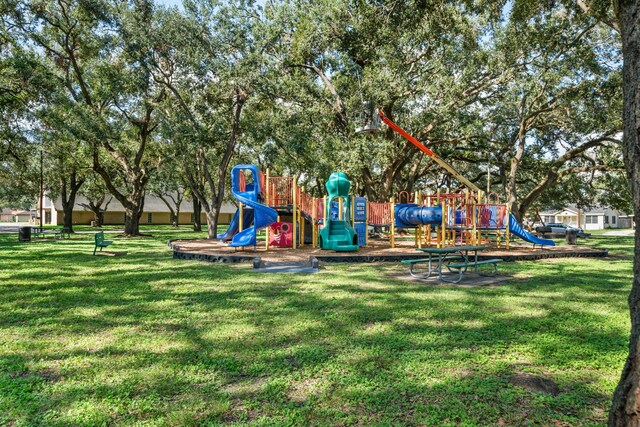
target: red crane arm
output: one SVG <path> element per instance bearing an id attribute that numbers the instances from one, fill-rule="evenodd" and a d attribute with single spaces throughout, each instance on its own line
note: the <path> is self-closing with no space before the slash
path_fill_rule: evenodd
<path id="1" fill-rule="evenodd" d="M 422 151 L 431 157 L 438 156 L 434 152 L 421 143 L 415 138 L 409 134 L 403 129 L 388 118 L 386 117 L 380 109 L 378 109 L 378 114 L 383 122 L 410 142 Z"/>
<path id="2" fill-rule="evenodd" d="M 431 158 L 443 168 L 450 173 L 459 181 L 475 192 L 479 192 L 480 190 L 477 186 L 468 180 L 450 165 L 447 163 L 434 152 L 428 148 L 411 135 L 384 115 L 382 111 L 378 108 L 378 115 L 385 124 L 398 133 Z"/>

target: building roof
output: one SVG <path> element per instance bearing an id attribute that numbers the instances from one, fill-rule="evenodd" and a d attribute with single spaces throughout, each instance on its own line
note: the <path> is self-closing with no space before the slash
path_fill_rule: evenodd
<path id="1" fill-rule="evenodd" d="M 148 213 L 171 213 L 167 206 L 159 197 L 151 195 L 146 195 L 143 212 Z M 125 210 L 123 206 L 115 197 L 107 196 L 105 202 L 111 198 L 107 208 L 107 212 L 124 212 Z M 74 211 L 89 211 L 91 210 L 87 207 L 89 204 L 86 196 L 78 195 L 75 200 Z M 180 207 L 180 212 L 193 212 L 193 204 L 190 198 L 186 198 L 182 200 Z M 221 209 L 221 213 L 235 213 L 236 209 L 236 206 L 230 203 L 223 203 Z M 59 196 L 54 202 L 54 206 L 57 211 L 63 211 L 61 199 Z"/>
<path id="2" fill-rule="evenodd" d="M 0 215 L 30 215 L 31 213 L 30 211 L 17 209 L 15 208 L 5 208 L 1 210 L 0 211 Z"/>
<path id="3" fill-rule="evenodd" d="M 572 214 L 577 215 L 579 210 L 581 215 L 586 215 L 584 214 L 593 215 L 604 215 L 606 210 L 612 210 L 609 208 L 600 206 L 591 208 L 579 208 L 575 205 L 569 205 L 561 209 L 551 210 L 546 210 L 540 211 L 540 215 L 559 215 L 563 212 L 574 213 Z"/>

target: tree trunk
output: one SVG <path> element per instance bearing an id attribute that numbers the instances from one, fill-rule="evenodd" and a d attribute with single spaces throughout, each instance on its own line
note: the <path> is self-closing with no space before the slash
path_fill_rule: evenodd
<path id="1" fill-rule="evenodd" d="M 100 210 L 96 212 L 94 212 L 94 218 L 95 226 L 98 227 L 102 227 L 102 226 L 104 223 L 104 212 Z"/>
<path id="2" fill-rule="evenodd" d="M 208 227 L 208 239 L 217 239 L 217 232 L 218 218 L 221 207 L 223 201 L 226 182 L 227 170 L 235 149 L 240 132 L 240 120 L 243 107 L 247 98 L 247 94 L 237 86 L 235 89 L 235 105 L 231 131 L 222 158 L 217 166 L 217 174 L 213 175 L 203 149 L 198 149 L 195 154 L 198 173 L 187 172 L 187 178 L 192 195 L 197 199 L 201 207 L 205 211 Z M 205 194 L 204 185 L 208 187 L 209 195 Z"/>
<path id="3" fill-rule="evenodd" d="M 206 211 L 206 215 L 208 228 L 208 239 L 217 239 L 217 231 L 219 215 L 219 209 L 214 208 Z"/>
<path id="4" fill-rule="evenodd" d="M 138 146 L 133 160 L 119 152 L 105 139 L 98 140 L 99 145 L 117 161 L 122 168 L 120 176 L 129 182 L 129 186 L 125 187 L 128 191 L 123 191 L 116 183 L 112 170 L 108 170 L 100 163 L 98 146 L 93 146 L 93 168 L 102 178 L 109 192 L 122 204 L 129 219 L 125 224 L 125 234 L 129 236 L 140 236 L 139 227 L 140 217 L 143 211 L 145 193 L 147 184 L 156 167 L 145 166 L 144 155 L 149 140 L 157 125 L 151 125 L 154 106 L 146 103 L 144 118 L 127 118 L 137 129 Z M 155 101 L 159 101 L 165 96 L 162 91 Z"/>
<path id="5" fill-rule="evenodd" d="M 167 193 L 164 195 L 161 193 L 155 193 L 156 196 L 162 200 L 170 211 L 171 218 L 170 222 L 174 228 L 178 228 L 179 224 L 179 220 L 180 208 L 184 195 L 184 193 L 178 190 L 175 197 L 171 194 Z M 170 204 L 169 199 L 171 202 Z"/>
<path id="6" fill-rule="evenodd" d="M 176 228 L 179 228 L 179 218 L 181 210 L 181 204 L 183 200 L 184 196 L 184 192 L 180 190 L 178 190 L 176 195 L 175 202 L 175 214 L 173 226 Z"/>
<path id="7" fill-rule="evenodd" d="M 517 183 L 516 179 L 518 171 L 525 149 L 527 129 L 525 120 L 526 102 L 527 98 L 523 93 L 518 114 L 519 124 L 518 133 L 515 139 L 517 143 L 514 155 L 511 157 L 508 177 L 506 187 L 506 203 L 508 210 L 516 215 L 519 215 L 517 195 Z M 517 218 L 520 222 L 523 219 L 517 216 Z"/>
<path id="8" fill-rule="evenodd" d="M 125 208 L 125 227 L 124 234 L 128 236 L 139 236 L 140 234 L 139 229 L 140 221 L 144 208 L 144 203 L 145 199 L 144 190 L 136 191 L 135 187 L 129 199 L 125 198 L 120 201 Z"/>
<path id="9" fill-rule="evenodd" d="M 74 201 L 71 202 L 73 203 L 63 203 L 63 214 L 64 212 L 63 226 L 68 232 L 73 233 L 73 211 Z"/>
<path id="10" fill-rule="evenodd" d="M 77 193 L 84 182 L 84 179 L 77 179 L 76 173 L 74 170 L 70 176 L 69 190 L 67 193 L 67 183 L 65 177 L 62 178 L 62 184 L 61 199 L 63 210 L 63 226 L 69 233 L 73 233 L 73 210 Z"/>
<path id="11" fill-rule="evenodd" d="M 124 233 L 128 236 L 133 236 L 140 235 L 139 230 L 139 223 L 141 214 L 141 210 L 124 209 L 126 213 L 125 224 L 125 228 Z"/>
<path id="12" fill-rule="evenodd" d="M 127 200 L 129 202 L 125 208 L 126 217 L 124 233 L 128 236 L 139 236 L 140 234 L 139 228 L 140 220 L 143 210 L 144 201 L 143 200 L 144 196 L 141 195 L 142 199 L 133 198 L 133 201 Z"/>
<path id="13" fill-rule="evenodd" d="M 172 227 L 177 228 L 177 220 L 178 216 L 176 211 L 172 208 L 169 208 L 170 212 L 170 220 Z"/>
<path id="14" fill-rule="evenodd" d="M 125 234 L 129 236 L 139 236 L 139 221 L 143 211 L 145 188 L 150 176 L 149 172 L 137 170 L 133 172 L 130 172 L 129 179 L 131 183 L 131 191 L 126 194 L 122 193 L 115 184 L 113 178 L 107 170 L 99 163 L 98 158 L 97 150 L 94 150 L 94 169 L 102 178 L 109 192 L 123 205 L 126 214 L 125 225 Z"/>
<path id="15" fill-rule="evenodd" d="M 94 200 L 88 198 L 88 205 L 82 205 L 89 208 L 94 214 L 94 223 L 96 227 L 101 227 L 104 223 L 104 215 L 112 199 L 111 197 L 105 204 L 105 195 L 104 195 Z M 103 210 L 102 206 L 104 202 L 104 208 Z"/>
<path id="16" fill-rule="evenodd" d="M 227 170 L 235 149 L 240 133 L 240 121 L 241 115 L 247 96 L 244 91 L 236 86 L 235 108 L 230 136 L 226 146 L 225 152 L 217 168 L 217 184 L 207 167 L 206 163 L 203 164 L 203 169 L 206 181 L 209 187 L 211 194 L 210 204 L 200 193 L 198 197 L 202 197 L 200 201 L 206 213 L 208 226 L 208 239 L 217 239 L 217 228 L 219 219 L 219 215 L 223 201 L 226 183 Z"/>
<path id="17" fill-rule="evenodd" d="M 165 204 L 170 211 L 170 220 L 171 224 L 173 227 L 177 227 L 177 217 L 176 212 L 171 204 L 160 194 L 156 194 Z"/>
<path id="18" fill-rule="evenodd" d="M 640 47 L 638 34 L 640 30 L 640 0 L 618 0 L 614 2 L 621 30 L 624 62 L 623 67 L 623 82 L 624 102 L 623 125 L 624 134 L 623 141 L 623 156 L 631 186 L 636 222 L 640 217 L 640 141 L 639 137 L 640 115 Z M 618 386 L 615 391 L 609 415 L 609 426 L 635 426 L 640 425 L 640 279 L 640 229 L 636 227 L 633 271 L 634 275 L 632 288 L 628 300 L 631 324 L 629 351 Z"/>
<path id="19" fill-rule="evenodd" d="M 201 232 L 202 230 L 201 217 L 202 207 L 200 203 L 200 202 L 196 196 L 192 194 L 193 210 L 193 216 L 194 214 L 193 223 L 193 228 L 195 232 Z"/>

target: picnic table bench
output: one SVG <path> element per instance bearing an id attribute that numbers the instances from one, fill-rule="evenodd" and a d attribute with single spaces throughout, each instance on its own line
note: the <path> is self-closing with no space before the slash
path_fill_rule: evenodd
<path id="1" fill-rule="evenodd" d="M 455 283 L 459 283 L 470 267 L 474 272 L 478 273 L 478 267 L 484 265 L 493 265 L 494 269 L 493 275 L 497 273 L 497 265 L 502 259 L 478 260 L 478 252 L 482 251 L 488 248 L 487 246 L 453 246 L 455 247 L 437 248 L 423 248 L 417 249 L 428 255 L 428 258 L 421 259 L 401 260 L 403 264 L 409 265 L 409 271 L 412 277 L 423 279 L 430 278 L 433 274 L 437 274 L 438 279 L 446 282 Z M 428 263 L 427 273 L 423 274 L 417 273 L 415 270 L 417 264 Z M 457 278 L 453 280 L 448 279 L 443 273 L 445 268 L 452 273 L 457 274 Z M 470 257 L 470 252 L 473 252 L 473 257 Z"/>
<path id="2" fill-rule="evenodd" d="M 488 259 L 490 260 L 485 260 L 457 263 L 447 263 L 446 266 L 449 271 L 456 270 L 459 276 L 456 280 L 448 280 L 441 276 L 441 280 L 452 283 L 459 283 L 462 279 L 464 274 L 469 267 L 473 267 L 475 272 L 481 275 L 490 276 L 496 275 L 498 271 L 497 264 L 504 261 L 501 259 Z M 495 268 L 492 274 L 479 273 L 477 267 L 481 265 L 491 265 Z"/>
<path id="3" fill-rule="evenodd" d="M 430 277 L 432 273 L 439 271 L 440 264 L 434 266 L 434 261 L 431 256 L 429 258 L 417 259 L 413 259 L 401 260 L 401 263 L 409 265 L 409 272 L 412 277 L 421 278 L 426 278 Z M 421 274 L 414 271 L 415 265 L 424 263 L 428 263 L 428 267 L 427 274 Z M 465 259 L 461 256 L 454 257 L 449 257 L 448 260 L 460 260 Z"/>
<path id="4" fill-rule="evenodd" d="M 94 237 L 95 239 L 95 245 L 93 253 L 94 257 L 97 249 L 99 246 L 101 253 L 103 248 L 107 247 L 113 243 L 113 241 L 108 241 L 104 240 L 104 232 L 100 232 L 96 233 Z"/>

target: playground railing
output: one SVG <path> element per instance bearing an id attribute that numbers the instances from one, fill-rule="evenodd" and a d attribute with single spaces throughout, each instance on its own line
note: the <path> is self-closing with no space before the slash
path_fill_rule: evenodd
<path id="1" fill-rule="evenodd" d="M 293 177 L 270 177 L 269 180 L 268 198 L 267 203 L 270 206 L 287 206 L 293 204 L 293 195 L 292 191 L 293 185 Z"/>
<path id="2" fill-rule="evenodd" d="M 376 226 L 387 226 L 392 224 L 394 220 L 394 214 L 391 208 L 391 203 L 381 203 L 369 202 L 368 205 L 369 212 L 368 213 L 368 221 L 369 225 Z"/>
<path id="3" fill-rule="evenodd" d="M 454 210 L 454 218 L 449 218 L 447 224 L 451 226 L 464 227 L 471 227 L 473 224 L 473 205 L 467 204 L 459 208 Z M 452 207 L 449 207 L 449 215 L 452 215 Z"/>
<path id="4" fill-rule="evenodd" d="M 397 203 L 408 203 L 406 204 L 413 203 L 413 202 L 410 195 L 408 191 L 400 191 L 397 196 Z"/>
<path id="5" fill-rule="evenodd" d="M 314 215 L 313 208 L 315 199 L 311 196 L 299 190 L 299 207 L 300 211 L 315 220 Z"/>
<path id="6" fill-rule="evenodd" d="M 471 228 L 474 224 L 474 223 L 473 219 L 475 210 L 477 210 L 477 207 L 474 211 L 474 206 L 473 202 L 475 202 L 475 199 L 471 199 L 469 204 L 466 205 L 464 209 L 465 211 L 466 226 Z"/>
<path id="7" fill-rule="evenodd" d="M 323 220 L 325 215 L 324 206 L 324 198 L 314 198 L 314 203 L 316 207 L 316 219 L 319 220 Z"/>
<path id="8" fill-rule="evenodd" d="M 477 227 L 483 229 L 497 229 L 505 227 L 506 205 L 496 204 L 477 204 L 477 211 L 478 216 L 477 221 Z"/>
<path id="9" fill-rule="evenodd" d="M 423 194 L 422 199 L 425 204 L 431 202 L 431 205 L 437 205 L 444 201 L 455 205 L 459 207 L 467 204 L 472 202 L 475 198 L 473 194 L 467 193 L 442 193 L 440 194 Z"/>

